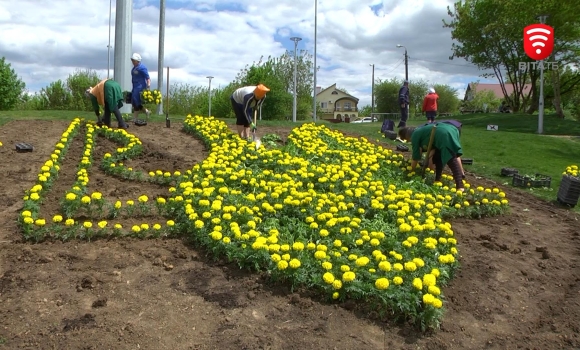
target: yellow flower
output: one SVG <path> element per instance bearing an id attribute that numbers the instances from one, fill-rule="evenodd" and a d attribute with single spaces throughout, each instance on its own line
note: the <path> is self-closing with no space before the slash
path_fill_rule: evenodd
<path id="1" fill-rule="evenodd" d="M 389 282 L 387 278 L 380 278 L 375 281 L 375 287 L 380 290 L 384 290 L 388 288 L 389 286 Z"/>
<path id="2" fill-rule="evenodd" d="M 393 282 L 395 285 L 399 285 L 403 283 L 403 279 L 401 277 L 397 276 L 393 278 Z"/>
<path id="3" fill-rule="evenodd" d="M 98 221 L 98 226 L 102 229 L 104 229 L 107 225 L 107 221 L 100 221 L 99 223 Z"/>
<path id="4" fill-rule="evenodd" d="M 335 278 L 332 273 L 328 272 L 326 272 L 325 274 L 324 272 L 323 278 L 324 282 L 328 284 L 333 284 L 333 283 L 335 280 Z"/>
<path id="5" fill-rule="evenodd" d="M 415 288 L 419 290 L 421 290 L 423 289 L 423 285 L 421 279 L 417 278 L 414 278 L 413 282 L 412 283 Z"/>
<path id="6" fill-rule="evenodd" d="M 92 222 L 86 221 L 83 223 L 83 227 L 88 229 L 92 227 Z"/>
<path id="7" fill-rule="evenodd" d="M 294 269 L 300 268 L 301 264 L 300 260 L 296 259 L 291 259 L 289 262 L 289 266 Z"/>
<path id="8" fill-rule="evenodd" d="M 353 281 L 356 277 L 355 273 L 351 271 L 348 271 L 343 273 L 342 280 L 345 282 L 349 282 Z"/>
<path id="9" fill-rule="evenodd" d="M 59 223 L 63 221 L 63 217 L 60 215 L 54 215 L 52 221 L 55 223 Z"/>

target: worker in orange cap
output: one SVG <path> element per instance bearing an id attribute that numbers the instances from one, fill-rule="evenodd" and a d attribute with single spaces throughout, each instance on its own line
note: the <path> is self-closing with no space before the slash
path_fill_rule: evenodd
<path id="1" fill-rule="evenodd" d="M 236 118 L 236 124 L 239 136 L 248 139 L 250 136 L 250 127 L 255 130 L 256 126 L 252 120 L 253 111 L 257 108 L 261 108 L 267 93 L 271 90 L 262 84 L 259 85 L 242 87 L 235 90 L 231 96 L 232 105 Z"/>

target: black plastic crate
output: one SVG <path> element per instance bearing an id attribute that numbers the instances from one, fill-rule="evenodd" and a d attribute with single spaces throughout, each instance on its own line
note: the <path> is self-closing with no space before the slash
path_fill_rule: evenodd
<path id="1" fill-rule="evenodd" d="M 557 197 L 558 202 L 573 207 L 577 204 L 580 197 L 580 178 L 567 175 L 563 175 L 558 192 Z"/>
<path id="2" fill-rule="evenodd" d="M 138 126 L 145 126 L 147 125 L 147 121 L 139 119 L 135 121 L 135 125 Z"/>
<path id="3" fill-rule="evenodd" d="M 27 143 L 20 142 L 15 145 L 15 150 L 20 153 L 28 152 L 32 152 L 34 149 L 34 148 L 31 144 Z"/>
<path id="4" fill-rule="evenodd" d="M 461 161 L 463 165 L 472 165 L 473 163 L 473 159 L 469 158 L 461 158 Z"/>
<path id="5" fill-rule="evenodd" d="M 517 169 L 513 168 L 502 168 L 501 171 L 501 176 L 513 176 L 514 174 L 518 174 L 519 172 Z"/>
<path id="6" fill-rule="evenodd" d="M 512 185 L 516 187 L 541 188 L 544 187 L 551 187 L 551 177 L 537 173 L 533 177 L 525 175 L 514 174 L 512 178 Z"/>
<path id="7" fill-rule="evenodd" d="M 388 130 L 384 132 L 385 137 L 391 140 L 395 140 L 397 137 L 397 132 L 389 130 Z"/>
<path id="8" fill-rule="evenodd" d="M 407 152 L 409 151 L 409 147 L 405 145 L 401 144 L 399 144 L 396 146 L 396 150 L 399 151 L 403 152 Z"/>

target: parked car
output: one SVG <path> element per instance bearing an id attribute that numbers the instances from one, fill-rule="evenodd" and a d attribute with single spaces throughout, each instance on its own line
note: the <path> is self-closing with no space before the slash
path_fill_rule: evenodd
<path id="1" fill-rule="evenodd" d="M 373 122 L 373 118 L 369 117 L 365 117 L 354 121 L 351 121 L 351 123 L 364 123 Z"/>

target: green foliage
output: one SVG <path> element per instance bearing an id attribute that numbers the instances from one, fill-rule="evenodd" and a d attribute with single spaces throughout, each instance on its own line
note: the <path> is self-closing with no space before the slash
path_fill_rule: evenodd
<path id="1" fill-rule="evenodd" d="M 501 100 L 497 98 L 494 92 L 489 90 L 485 90 L 477 91 L 477 84 L 473 84 L 474 90 L 475 90 L 472 94 L 472 99 L 468 101 L 464 101 L 462 104 L 462 109 L 469 111 L 484 111 L 493 112 L 498 111 L 499 107 L 501 103 Z"/>
<path id="2" fill-rule="evenodd" d="M 364 105 L 366 106 L 359 107 L 359 117 L 368 117 L 371 115 L 372 111 L 372 106 L 370 105 Z"/>
<path id="3" fill-rule="evenodd" d="M 409 82 L 410 98 L 410 114 L 414 114 L 418 115 L 422 114 L 423 99 L 428 92 L 428 88 L 433 86 L 440 97 L 438 101 L 438 111 L 442 113 L 454 113 L 458 111 L 459 101 L 456 95 L 457 90 L 447 85 L 430 85 L 428 81 L 420 80 L 416 81 L 412 80 Z M 403 83 L 403 80 L 393 79 L 382 81 L 379 79 L 375 86 L 375 100 L 376 104 L 375 113 L 400 113 L 400 106 L 398 100 L 399 94 L 399 90 Z"/>
<path id="4" fill-rule="evenodd" d="M 25 84 L 11 67 L 10 63 L 6 62 L 4 56 L 0 60 L 0 110 L 11 110 L 19 103 L 25 91 Z"/>
<path id="5" fill-rule="evenodd" d="M 492 69 L 494 73 L 485 76 L 495 76 L 500 84 L 511 82 L 515 85 L 516 94 L 504 97 L 514 110 L 527 109 L 531 112 L 535 109 L 534 102 L 536 98 L 539 70 L 519 71 L 519 62 L 527 62 L 531 61 L 524 52 L 522 42 L 522 29 L 528 25 L 537 21 L 538 14 L 546 13 L 550 14 L 547 23 L 555 28 L 556 38 L 554 60 L 562 65 L 566 63 L 578 62 L 578 53 L 580 34 L 579 18 L 575 15 L 580 11 L 580 2 L 567 2 L 563 4 L 560 0 L 468 0 L 466 1 L 457 1 L 452 9 L 448 8 L 448 13 L 451 18 L 450 22 L 444 21 L 444 27 L 452 28 L 452 39 L 456 42 L 452 45 L 453 57 L 462 57 L 483 69 Z M 535 87 L 530 93 L 523 90 L 525 83 L 530 83 Z"/>
<path id="6" fill-rule="evenodd" d="M 61 110 L 68 110 L 72 99 L 72 95 L 70 91 L 66 88 L 66 83 L 59 79 L 56 81 L 51 83 L 46 87 L 41 89 L 40 94 L 43 101 L 43 105 L 44 109 Z"/>
<path id="7" fill-rule="evenodd" d="M 433 86 L 439 98 L 437 103 L 438 105 L 438 113 L 456 113 L 459 109 L 460 101 L 457 96 L 457 90 L 448 85 L 436 84 Z"/>
<path id="8" fill-rule="evenodd" d="M 96 85 L 101 81 L 95 70 L 81 70 L 77 69 L 74 73 L 69 75 L 66 81 L 66 85 L 67 89 L 70 93 L 69 109 L 73 110 L 92 111 L 92 106 L 90 100 L 85 97 L 85 90 Z"/>

